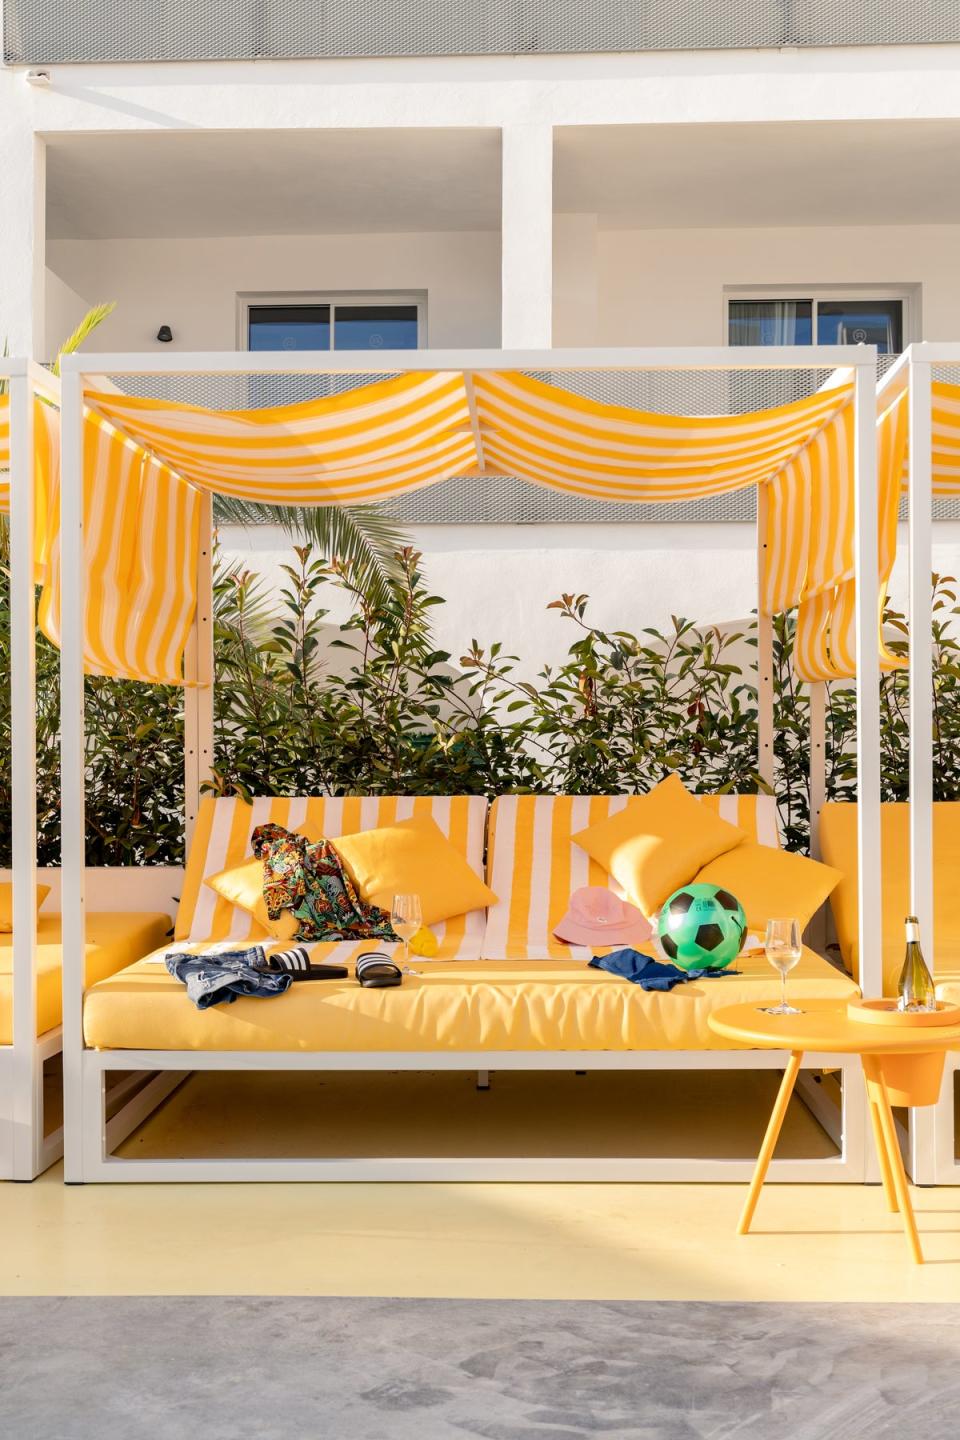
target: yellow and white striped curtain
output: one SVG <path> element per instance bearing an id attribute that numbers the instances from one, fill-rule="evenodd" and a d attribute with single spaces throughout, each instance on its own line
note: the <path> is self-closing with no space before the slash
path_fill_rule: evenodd
<path id="1" fill-rule="evenodd" d="M 281 505 L 374 504 L 470 470 L 478 464 L 465 383 L 460 372 L 414 373 L 354 389 L 341 395 L 271 408 L 216 412 L 173 402 L 115 394 L 87 393 L 90 404 L 193 484 L 216 493 Z"/>
<path id="2" fill-rule="evenodd" d="M 92 674 L 174 684 L 183 682 L 183 654 L 195 610 L 197 559 L 201 500 L 198 492 L 95 414 L 86 413 L 84 427 L 84 553 L 86 569 L 85 618 L 85 669 Z M 59 463 L 53 469 L 46 523 L 41 527 L 43 588 L 37 617 L 41 628 L 52 642 L 59 645 L 61 590 L 59 503 Z"/>
<path id="3" fill-rule="evenodd" d="M 850 406 L 853 385 L 845 383 L 796 402 L 753 413 L 697 417 L 666 415 L 596 402 L 517 373 L 482 372 L 473 381 L 486 471 L 515 476 L 562 491 L 608 501 L 646 503 L 691 500 L 733 491 L 768 481 L 830 421 Z"/>
<path id="4" fill-rule="evenodd" d="M 173 684 L 183 683 L 183 653 L 195 610 L 200 497 L 197 491 L 96 415 L 86 411 L 84 445 L 84 539 L 86 570 L 85 671 L 93 674 Z M 60 644 L 60 410 L 37 396 L 34 401 L 34 570 L 36 583 L 42 587 L 38 609 L 38 626 L 54 644 Z M 0 395 L 0 466 L 9 466 L 9 397 Z M 9 473 L 0 474 L 0 511 L 9 512 Z"/>
<path id="5" fill-rule="evenodd" d="M 99 673 L 169 681 L 181 679 L 183 648 L 194 609 L 200 489 L 278 504 L 356 504 L 387 500 L 455 475 L 513 475 L 560 491 L 612 501 L 644 503 L 694 499 L 766 483 L 768 496 L 761 606 L 769 613 L 798 606 L 797 668 L 803 679 L 831 679 L 854 674 L 853 388 L 846 374 L 804 401 L 744 415 L 693 417 L 663 415 L 596 402 L 514 372 L 417 372 L 299 405 L 218 413 L 162 400 L 89 392 L 85 450 L 88 666 Z M 897 509 L 906 459 L 906 399 L 901 396 L 878 421 L 881 526 L 878 538 L 881 581 L 886 585 L 895 554 Z M 960 491 L 960 387 L 934 386 L 934 463 L 937 494 Z M 46 516 L 38 561 L 46 581 L 40 616 L 54 639 L 59 602 L 58 480 L 51 435 L 41 508 Z M 898 664 L 880 642 L 883 665 Z"/>
<path id="6" fill-rule="evenodd" d="M 472 378 L 476 413 L 472 417 L 466 379 L 460 372 L 405 375 L 336 396 L 273 409 L 215 413 L 168 401 L 90 392 L 87 399 L 98 410 L 193 483 L 221 494 L 280 504 L 356 504 L 397 498 L 410 490 L 464 473 L 515 476 L 562 491 L 601 499 L 642 503 L 699 498 L 751 486 L 773 476 L 829 419 L 849 404 L 853 388 L 848 384 L 788 405 L 750 414 L 693 418 L 658 414 L 597 402 L 516 373 L 479 372 Z"/>
<path id="7" fill-rule="evenodd" d="M 855 675 L 855 638 L 853 412 L 849 406 L 826 425 L 809 445 L 795 456 L 768 486 L 767 522 L 761 557 L 761 609 L 769 615 L 798 606 L 794 666 L 799 678 L 809 681 L 830 680 Z M 878 421 L 879 532 L 878 543 L 880 590 L 878 597 L 878 628 L 881 667 L 891 669 L 903 663 L 884 645 L 881 624 L 887 584 L 895 558 L 897 515 L 907 444 L 907 410 L 905 393 Z"/>

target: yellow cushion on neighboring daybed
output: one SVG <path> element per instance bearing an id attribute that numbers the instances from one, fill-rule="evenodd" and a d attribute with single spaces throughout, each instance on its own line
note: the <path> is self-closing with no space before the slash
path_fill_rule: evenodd
<path id="1" fill-rule="evenodd" d="M 86 984 L 91 985 L 131 964 L 138 958 L 162 945 L 171 924 L 167 914 L 134 912 L 122 913 L 89 913 L 86 918 Z M 61 961 L 61 918 L 59 914 L 41 915 L 38 920 L 37 979 L 37 1034 L 41 1035 L 61 1024 L 62 1016 Z M 12 934 L 0 934 L 0 1044 L 12 1044 Z"/>
<path id="2" fill-rule="evenodd" d="M 187 1000 L 183 987 L 161 965 L 144 961 L 96 985 L 87 995 L 83 1019 L 87 1044 L 106 1049 L 381 1052 L 400 1051 L 606 1051 L 731 1048 L 708 1030 L 708 1014 L 714 1009 L 734 1003 L 775 1004 L 780 983 L 760 951 L 736 962 L 743 975 L 690 983 L 668 994 L 650 993 L 576 960 L 421 963 L 419 975 L 405 975 L 402 987 L 368 991 L 353 979 L 294 985 L 282 996 L 271 999 L 242 998 L 232 1004 L 199 1011 Z M 797 1002 L 816 997 L 844 1000 L 858 993 L 851 980 L 808 950 L 790 976 L 790 995 Z M 319 961 L 335 948 L 317 944 L 310 952 Z"/>
<path id="3" fill-rule="evenodd" d="M 0 934 L 9 934 L 13 928 L 13 913 L 12 882 L 0 882 Z M 50 885 L 36 884 L 36 906 L 38 913 L 50 890 Z"/>
<path id="4" fill-rule="evenodd" d="M 933 970 L 942 999 L 960 999 L 960 802 L 936 802 L 933 807 L 935 935 L 932 955 L 928 944 L 925 948 L 926 960 Z M 909 910 L 909 807 L 905 802 L 881 805 L 883 975 L 884 993 L 894 995 L 905 952 L 904 919 Z M 824 860 L 844 875 L 830 899 L 842 958 L 855 977 L 858 972 L 857 804 L 832 802 L 822 808 L 820 824 L 821 852 Z"/>

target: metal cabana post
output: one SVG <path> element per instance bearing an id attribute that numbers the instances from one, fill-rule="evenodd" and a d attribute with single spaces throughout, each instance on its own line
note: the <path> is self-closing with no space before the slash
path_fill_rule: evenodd
<path id="1" fill-rule="evenodd" d="M 875 352 L 863 346 L 770 348 L 766 347 L 516 351 L 441 351 L 358 353 L 101 354 L 65 356 L 63 369 L 62 578 L 65 601 L 62 627 L 63 793 L 64 915 L 64 1047 L 67 1180 L 389 1178 L 377 1161 L 143 1161 L 110 1159 L 103 1103 L 105 1075 L 111 1070 L 390 1069 L 570 1068 L 569 1054 L 530 1055 L 520 1052 L 438 1055 L 434 1052 L 360 1054 L 277 1052 L 86 1051 L 83 1036 L 84 868 L 83 569 L 82 499 L 84 386 L 87 377 L 120 376 L 389 374 L 419 371 L 562 371 L 687 370 L 692 371 L 854 369 L 855 383 L 858 577 L 861 588 L 876 584 L 876 540 L 868 545 L 862 536 L 876 533 L 876 478 L 874 460 Z M 186 820 L 190 821 L 212 748 L 213 674 L 203 687 L 203 657 L 209 654 L 210 554 L 201 537 L 197 618 L 187 654 L 187 678 L 201 683 L 185 701 Z M 866 1111 L 858 1087 L 843 1084 L 843 1141 L 831 1178 L 862 1179 Z M 872 707 L 864 697 L 858 743 L 863 811 L 875 817 L 879 791 L 879 707 L 875 684 Z M 702 1069 L 719 1062 L 708 1053 L 651 1051 L 621 1057 L 583 1056 L 589 1067 Z M 632 1161 L 631 1178 L 672 1178 L 716 1178 L 707 1161 Z M 489 1175 L 481 1162 L 464 1160 L 456 1173 L 461 1178 L 549 1178 L 550 1168 L 536 1162 L 495 1161 Z M 877 674 L 875 601 L 858 610 L 858 643 Z M 431 1159 L 397 1162 L 396 1178 L 446 1178 L 443 1163 Z M 879 853 L 871 845 L 860 847 L 861 892 L 877 899 L 879 876 L 868 873 Z M 777 1057 L 724 1051 L 724 1062 L 746 1070 L 777 1065 Z M 768 697 L 760 710 L 770 758 L 763 762 L 772 779 L 772 667 L 767 663 Z M 783 1179 L 806 1179 L 825 1162 L 775 1162 Z M 578 1161 L 570 1162 L 576 1178 L 615 1178 L 613 1170 Z M 735 1178 L 736 1163 L 724 1161 L 724 1178 Z M 840 1059 L 846 1083 L 852 1081 L 853 1069 Z M 871 633 L 865 616 L 875 616 Z"/>
<path id="2" fill-rule="evenodd" d="M 859 905 L 858 924 L 859 984 L 865 996 L 882 995 L 882 959 L 880 805 L 880 730 L 878 622 L 877 610 L 879 579 L 878 548 L 878 487 L 876 433 L 876 350 L 870 346 L 870 362 L 856 365 L 854 377 L 854 437 L 856 665 L 858 884 Z"/>
<path id="3" fill-rule="evenodd" d="M 33 442 L 33 393 L 30 362 L 19 360 L 2 363 L 9 382 L 10 432 L 10 664 L 13 933 L 12 941 L 13 993 L 13 1068 L 11 1091 L 12 1178 L 29 1180 L 39 1171 L 42 1142 L 42 1063 L 37 1044 L 36 1001 L 37 990 L 36 807 L 35 634 L 33 566 L 34 527 Z"/>

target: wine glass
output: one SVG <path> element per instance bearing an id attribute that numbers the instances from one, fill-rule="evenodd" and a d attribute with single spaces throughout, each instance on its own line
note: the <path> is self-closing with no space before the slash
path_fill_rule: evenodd
<path id="1" fill-rule="evenodd" d="M 794 918 L 768 920 L 765 939 L 765 951 L 768 962 L 781 976 L 781 1000 L 779 1005 L 763 1008 L 764 1013 L 775 1015 L 794 1015 L 804 1013 L 786 1002 L 786 976 L 799 961 L 802 953 L 800 922 Z"/>
<path id="2" fill-rule="evenodd" d="M 409 972 L 410 941 L 418 932 L 422 925 L 422 910 L 420 896 L 416 894 L 394 894 L 391 908 L 391 926 L 395 934 L 399 936 L 404 945 L 404 969 Z"/>

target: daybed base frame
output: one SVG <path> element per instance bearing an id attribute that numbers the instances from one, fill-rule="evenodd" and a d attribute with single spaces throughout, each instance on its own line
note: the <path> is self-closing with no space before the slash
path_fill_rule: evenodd
<path id="1" fill-rule="evenodd" d="M 684 1157 L 375 1157 L 191 1159 L 124 1159 L 111 1153 L 191 1071 L 480 1072 L 513 1071 L 732 1070 L 782 1070 L 787 1062 L 786 1052 L 734 1051 L 387 1053 L 228 1052 L 88 1050 L 82 1056 L 82 1144 L 79 1165 L 68 1178 L 71 1182 L 349 1181 L 578 1181 L 747 1182 L 755 1160 Z M 839 1129 L 835 1131 L 830 1103 L 811 1079 L 799 1096 L 840 1144 L 839 1155 L 823 1159 L 774 1159 L 769 1179 L 786 1183 L 857 1183 L 865 1180 L 866 1112 L 858 1057 L 847 1055 L 807 1055 L 804 1071 L 837 1070 L 842 1081 Z M 123 1108 L 107 1119 L 106 1076 L 112 1071 L 158 1072 Z"/>

